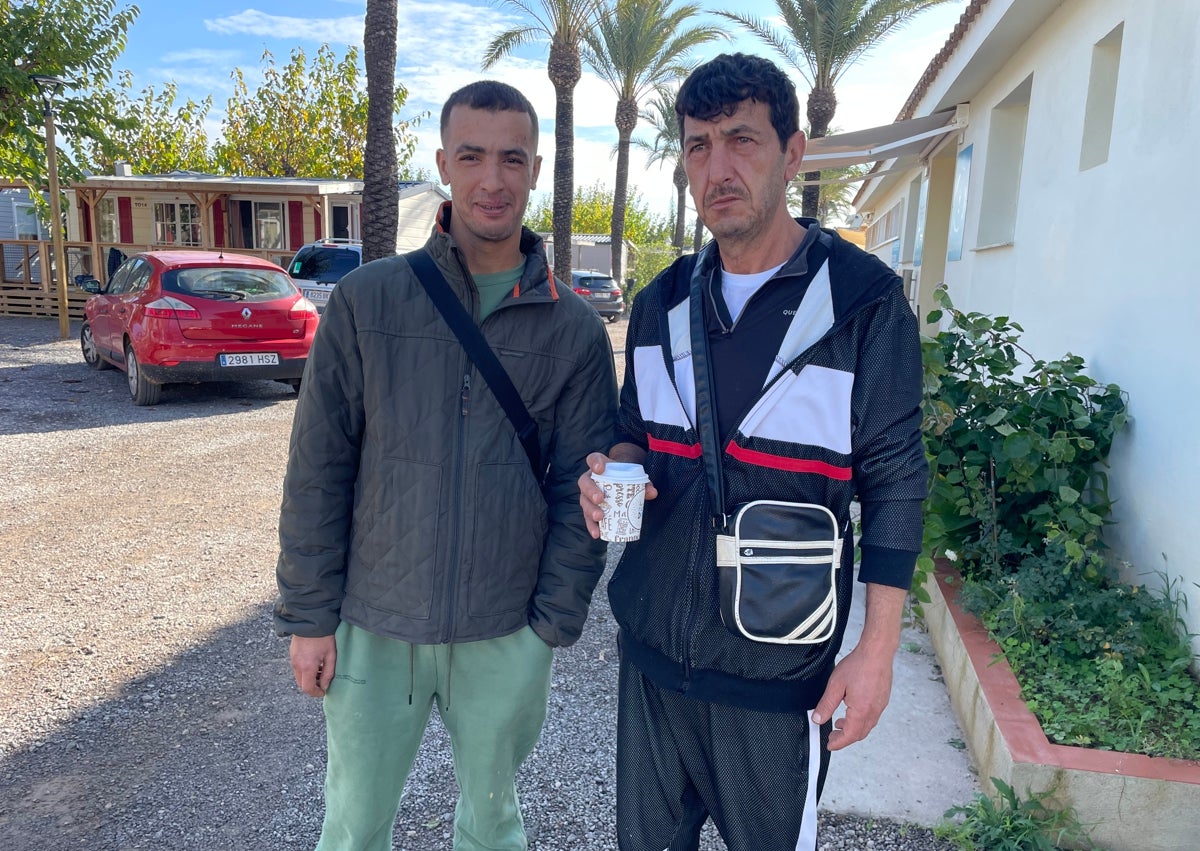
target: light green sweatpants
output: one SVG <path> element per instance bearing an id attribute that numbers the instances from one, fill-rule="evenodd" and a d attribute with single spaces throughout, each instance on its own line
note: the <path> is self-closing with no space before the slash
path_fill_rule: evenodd
<path id="1" fill-rule="evenodd" d="M 525 851 L 527 844 L 514 779 L 517 771 L 536 743 L 545 717 L 550 681 L 552 651 L 528 626 L 501 638 L 450 645 L 411 645 L 342 623 L 338 628 L 335 678 L 324 700 L 328 746 L 328 762 L 325 789 L 326 811 L 318 851 L 391 851 L 393 827 L 403 787 L 420 744 L 435 700 L 450 737 L 460 798 L 455 810 L 454 851 Z"/>

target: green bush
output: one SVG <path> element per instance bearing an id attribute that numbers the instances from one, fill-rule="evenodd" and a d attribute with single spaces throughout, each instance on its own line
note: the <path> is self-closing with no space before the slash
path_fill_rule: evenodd
<path id="1" fill-rule="evenodd" d="M 1125 396 L 1116 384 L 1102 385 L 1084 373 L 1084 359 L 1070 354 L 1049 362 L 1032 357 L 1018 342 L 1021 327 L 1007 318 L 957 311 L 943 288 L 935 296 L 942 309 L 932 312 L 928 321 L 935 322 L 948 312 L 953 322 L 934 338 L 923 338 L 925 446 L 931 469 L 930 494 L 926 509 L 926 547 L 935 554 L 954 549 L 967 576 L 982 565 L 1013 564 L 1021 551 L 1036 548 L 1051 526 L 1064 530 L 1077 545 L 1076 554 L 1096 545 L 1111 507 L 1105 474 L 1100 468 L 1125 420 Z"/>
<path id="2" fill-rule="evenodd" d="M 1066 535 L 1054 529 L 1041 553 L 1025 553 L 1016 571 L 981 577 L 965 582 L 960 599 L 966 609 L 978 615 L 999 646 L 1022 687 L 1022 696 L 1054 743 L 1182 759 L 1200 759 L 1200 685 L 1189 672 L 1192 657 L 1181 614 L 1187 600 L 1168 582 L 1164 594 L 1118 581 L 1097 552 L 1084 552 L 1091 570 L 1082 570 L 1078 560 L 1068 553 Z"/>
<path id="3" fill-rule="evenodd" d="M 1181 611 L 1187 601 L 1166 576 L 1162 595 L 1119 581 L 1105 559 L 1100 535 L 1112 509 L 1103 466 L 1114 437 L 1125 423 L 1125 396 L 1116 384 L 1101 385 L 1084 373 L 1084 360 L 1070 354 L 1049 363 L 1033 357 L 1019 343 L 1020 326 L 1006 318 L 957 311 L 943 289 L 930 322 L 950 314 L 950 328 L 922 341 L 925 377 L 924 438 L 931 469 L 930 496 L 926 506 L 926 554 L 918 561 L 918 584 L 932 568 L 934 553 L 954 557 L 964 576 L 963 605 L 978 616 L 1001 647 L 1022 688 L 1023 697 L 1052 742 L 1187 759 L 1200 759 L 1200 687 L 1188 670 L 1193 660 Z"/>

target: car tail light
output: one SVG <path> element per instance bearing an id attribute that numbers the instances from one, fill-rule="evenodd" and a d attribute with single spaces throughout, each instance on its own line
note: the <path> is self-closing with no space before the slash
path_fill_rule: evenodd
<path id="1" fill-rule="evenodd" d="M 199 310 L 193 306 L 179 299 L 169 296 L 163 296 L 146 305 L 144 312 L 146 316 L 158 318 L 188 320 L 199 320 L 201 316 Z"/>
<path id="2" fill-rule="evenodd" d="M 583 287 L 575 287 L 574 292 L 579 295 L 585 296 L 590 294 L 590 289 Z"/>
<path id="3" fill-rule="evenodd" d="M 305 297 L 301 296 L 296 301 L 289 310 L 288 315 L 289 320 L 299 321 L 318 318 L 318 311 L 314 303 Z"/>
<path id="4" fill-rule="evenodd" d="M 618 288 L 614 287 L 613 294 L 615 298 L 620 298 L 622 295 L 622 291 Z"/>

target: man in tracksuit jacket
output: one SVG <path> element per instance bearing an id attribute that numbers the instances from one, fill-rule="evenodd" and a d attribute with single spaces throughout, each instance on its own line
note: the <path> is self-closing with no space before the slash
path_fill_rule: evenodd
<path id="1" fill-rule="evenodd" d="M 810 221 L 789 217 L 785 186 L 799 173 L 805 145 L 794 87 L 772 62 L 739 54 L 721 56 L 695 70 L 678 93 L 682 151 L 694 202 L 716 242 L 666 269 L 634 302 L 627 339 L 627 363 L 616 444 L 587 460 L 600 473 L 608 459 L 644 463 L 650 480 L 640 540 L 627 545 L 607 591 L 619 628 L 620 672 L 617 756 L 617 832 L 621 851 L 695 851 L 704 821 L 710 816 L 731 851 L 816 851 L 816 809 L 828 763 L 828 753 L 866 737 L 888 701 L 904 601 L 920 546 L 926 467 L 919 431 L 921 372 L 917 325 L 897 277 L 884 264 Z M 862 512 L 860 580 L 866 584 L 866 625 L 857 647 L 837 663 L 852 592 L 853 546 L 845 546 L 833 583 L 837 607 L 831 638 L 812 644 L 762 643 L 723 624 L 715 550 L 716 519 L 699 436 L 697 381 L 708 380 L 712 397 L 727 507 L 762 499 L 823 505 L 849 544 L 851 500 L 857 496 Z M 693 299 L 703 300 L 710 379 L 695 378 L 689 317 Z M 597 534 L 603 496 L 586 475 L 580 479 L 581 505 L 592 534 Z"/>
<path id="2" fill-rule="evenodd" d="M 415 275 L 407 255 L 370 262 L 344 277 L 332 294 L 307 363 L 292 433 L 281 515 L 276 629 L 291 638 L 291 660 L 300 689 L 323 699 L 328 745 L 322 851 L 390 851 L 397 806 L 434 703 L 449 733 L 461 796 L 455 813 L 455 851 L 527 849 L 513 777 L 537 741 L 546 712 L 553 649 L 577 640 L 604 563 L 604 546 L 588 536 L 578 509 L 577 481 L 589 450 L 612 434 L 617 400 L 612 355 L 602 320 L 587 303 L 551 278 L 541 240 L 520 224 L 539 169 L 536 114 L 526 98 L 506 84 L 481 81 L 454 93 L 443 108 L 437 166 L 454 199 L 442 208 L 425 250 L 481 330 L 538 426 L 543 470 L 536 471 L 505 412 Z"/>

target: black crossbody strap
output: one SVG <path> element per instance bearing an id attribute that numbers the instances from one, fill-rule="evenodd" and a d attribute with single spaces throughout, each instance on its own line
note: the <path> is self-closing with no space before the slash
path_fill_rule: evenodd
<path id="1" fill-rule="evenodd" d="M 690 282 L 690 330 L 695 389 L 696 426 L 699 434 L 715 525 L 723 526 L 726 510 L 721 458 L 723 453 L 720 443 L 713 374 L 708 349 L 708 333 L 705 315 L 705 276 L 697 263 Z"/>
<path id="2" fill-rule="evenodd" d="M 408 254 L 407 261 L 447 324 L 461 343 L 469 359 L 479 371 L 512 424 L 528 457 L 536 479 L 540 483 L 545 479 L 545 469 L 541 458 L 538 426 L 528 411 L 512 381 L 480 330 L 450 287 L 444 276 L 426 250 L 422 248 Z"/>

